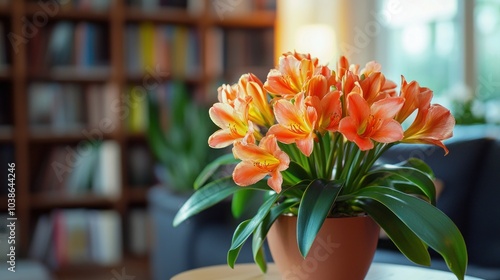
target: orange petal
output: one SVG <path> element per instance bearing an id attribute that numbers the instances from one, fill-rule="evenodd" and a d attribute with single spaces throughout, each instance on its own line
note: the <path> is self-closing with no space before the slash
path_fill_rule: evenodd
<path id="1" fill-rule="evenodd" d="M 387 97 L 372 104 L 371 111 L 373 115 L 377 118 L 383 119 L 392 118 L 397 114 L 403 105 L 404 103 L 404 99 L 400 97 Z"/>
<path id="2" fill-rule="evenodd" d="M 262 179 L 267 175 L 267 172 L 262 172 L 262 169 L 255 166 L 250 162 L 241 161 L 235 168 L 233 172 L 233 179 L 236 184 L 240 186 L 246 186 L 251 185 L 256 183 Z"/>
<path id="3" fill-rule="evenodd" d="M 275 135 L 278 140 L 279 141 L 283 143 L 288 144 L 294 143 L 296 139 L 302 137 L 302 134 L 298 134 L 279 124 L 275 125 L 273 125 L 268 131 L 267 135 Z"/>
<path id="4" fill-rule="evenodd" d="M 309 156 L 310 156 L 313 150 L 314 142 L 314 134 L 312 134 L 307 137 L 308 138 L 302 139 L 298 139 L 296 140 L 296 144 L 298 148 L 304 155 Z"/>
<path id="5" fill-rule="evenodd" d="M 356 125 L 354 126 L 358 126 L 362 123 L 367 119 L 368 119 L 370 112 L 370 108 L 368 104 L 360 94 L 351 94 L 348 96 L 347 109 L 349 114 L 353 119 Z"/>
<path id="6" fill-rule="evenodd" d="M 209 110 L 209 115 L 212 120 L 218 127 L 222 128 L 226 128 L 229 123 L 234 122 L 235 118 L 233 114 L 234 113 L 234 109 L 230 105 L 223 103 L 215 103 Z"/>
<path id="7" fill-rule="evenodd" d="M 228 146 L 232 144 L 235 140 L 235 139 L 228 130 L 219 130 L 215 132 L 209 137 L 208 142 L 209 146 L 213 148 L 223 148 Z"/>
<path id="8" fill-rule="evenodd" d="M 403 139 L 403 130 L 400 123 L 396 121 L 393 119 L 385 119 L 378 130 L 373 133 L 370 137 L 374 140 L 381 143 L 391 143 L 399 141 Z"/>
<path id="9" fill-rule="evenodd" d="M 278 171 L 274 171 L 273 173 L 272 171 L 271 177 L 267 180 L 267 184 L 277 193 L 280 193 L 282 189 L 283 178 L 280 172 Z"/>

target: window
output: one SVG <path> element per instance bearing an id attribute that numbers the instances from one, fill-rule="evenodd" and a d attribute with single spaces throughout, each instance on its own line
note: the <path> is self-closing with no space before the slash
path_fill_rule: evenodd
<path id="1" fill-rule="evenodd" d="M 410 1 L 402 0 L 380 0 L 378 8 L 383 11 L 398 5 L 397 13 L 387 20 L 384 29 L 384 34 L 377 43 L 378 56 L 389 79 L 399 82 L 402 73 L 408 81 L 416 80 L 423 86 L 433 89 L 436 101 L 452 109 L 455 115 L 467 114 L 457 123 L 476 122 L 500 123 L 500 83 L 497 78 L 500 74 L 499 54 L 500 38 L 500 0 L 477 0 L 473 3 L 466 0 L 445 0 L 437 3 L 431 0 Z M 472 47 L 467 46 L 468 40 L 473 40 Z M 467 17 L 474 19 L 466 22 Z"/>

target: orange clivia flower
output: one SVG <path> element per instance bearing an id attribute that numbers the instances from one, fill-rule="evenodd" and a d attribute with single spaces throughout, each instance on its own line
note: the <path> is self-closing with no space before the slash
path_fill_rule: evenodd
<path id="1" fill-rule="evenodd" d="M 317 59 L 312 59 L 307 57 L 300 59 L 302 55 L 294 55 L 290 53 L 286 53 L 279 58 L 278 69 L 272 69 L 267 76 L 267 80 L 264 84 L 264 89 L 273 95 L 282 97 L 286 99 L 292 99 L 297 93 L 302 92 L 313 74 L 317 63 Z"/>
<path id="2" fill-rule="evenodd" d="M 402 142 L 411 143 L 419 143 L 436 145 L 444 149 L 447 155 L 448 150 L 442 141 L 452 137 L 453 133 L 453 128 L 455 124 L 455 120 L 450 111 L 444 107 L 438 104 L 433 104 L 428 108 L 419 110 L 414 121 L 404 133 L 404 137 Z"/>
<path id="3" fill-rule="evenodd" d="M 305 155 L 308 156 L 312 153 L 314 141 L 316 137 L 315 130 L 316 123 L 318 119 L 318 115 L 316 109 L 312 106 L 308 106 L 305 101 L 303 94 L 298 94 L 294 102 L 284 99 L 278 100 L 274 106 L 274 112 L 278 124 L 273 125 L 268 131 L 267 135 L 274 134 L 280 142 L 288 144 L 295 143 L 300 151 Z"/>
<path id="4" fill-rule="evenodd" d="M 238 98 L 242 98 L 242 94 L 238 85 L 236 84 L 230 85 L 226 84 L 222 84 L 217 90 L 218 90 L 218 98 L 219 102 L 227 104 L 233 107 L 235 102 Z"/>
<path id="5" fill-rule="evenodd" d="M 223 148 L 232 144 L 236 141 L 242 141 L 255 142 L 254 130 L 253 123 L 248 118 L 248 103 L 243 102 L 240 104 L 241 100 L 238 98 L 235 107 L 225 103 L 215 103 L 209 110 L 209 114 L 212 121 L 221 129 L 216 131 L 209 137 L 208 142 L 209 146 L 213 148 Z"/>
<path id="6" fill-rule="evenodd" d="M 398 141 L 403 138 L 403 131 L 400 123 L 394 120 L 393 118 L 403 105 L 404 99 L 399 97 L 388 97 L 374 103 L 370 106 L 366 100 L 360 94 L 352 93 L 347 98 L 347 107 L 348 115 L 340 121 L 339 130 L 349 141 L 354 141 L 362 151 L 368 150 L 374 147 L 372 140 L 382 143 L 390 143 Z"/>
<path id="7" fill-rule="evenodd" d="M 233 152 L 236 158 L 241 159 L 241 161 L 235 168 L 233 172 L 233 179 L 236 184 L 242 186 L 246 186 L 251 185 L 259 181 L 269 174 L 270 178 L 267 180 L 268 186 L 278 193 L 281 192 L 283 180 L 283 178 L 280 172 L 288 169 L 290 159 L 288 155 L 279 148 L 275 135 L 269 135 L 264 137 L 263 137 L 258 145 L 251 143 L 245 144 L 241 142 L 234 143 Z"/>
<path id="8" fill-rule="evenodd" d="M 340 91 L 333 91 L 328 93 L 321 99 L 316 96 L 307 96 L 305 100 L 306 106 L 314 107 L 318 115 L 318 118 L 315 129 L 319 132 L 323 134 L 327 131 L 334 132 L 338 130 L 338 126 L 342 115 L 342 104 L 340 99 L 341 93 Z"/>
<path id="9" fill-rule="evenodd" d="M 271 127 L 274 123 L 274 117 L 271 105 L 269 102 L 267 92 L 263 89 L 263 85 L 259 78 L 252 74 L 245 74 L 240 77 L 238 84 L 244 95 L 248 96 L 252 98 L 250 103 L 249 112 L 249 117 L 251 121 L 258 125 L 266 127 Z"/>
<path id="10" fill-rule="evenodd" d="M 433 92 L 429 89 L 424 87 L 420 87 L 416 81 L 409 82 L 408 84 L 404 77 L 403 75 L 401 78 L 401 85 L 400 96 L 406 99 L 403 106 L 396 116 L 395 119 L 401 123 L 404 122 L 416 109 L 423 110 L 429 108 L 431 100 L 433 96 Z"/>

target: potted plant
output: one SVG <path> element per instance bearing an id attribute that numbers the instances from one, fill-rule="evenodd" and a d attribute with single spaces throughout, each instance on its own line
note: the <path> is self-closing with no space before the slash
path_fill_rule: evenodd
<path id="1" fill-rule="evenodd" d="M 443 140 L 451 137 L 455 121 L 449 110 L 437 104 L 431 104 L 432 90 L 420 86 L 416 81 L 408 82 L 402 77 L 399 93 L 395 83 L 385 78 L 378 63 L 370 62 L 362 69 L 357 65 L 351 65 L 345 57 L 341 57 L 335 69 L 330 69 L 308 54 L 290 53 L 280 56 L 278 68 L 270 71 L 264 84 L 252 74 L 244 74 L 236 85 L 222 85 L 218 91 L 218 101 L 209 110 L 211 119 L 220 128 L 209 137 L 209 145 L 214 148 L 232 147 L 232 156 L 219 158 L 205 167 L 195 182 L 196 191 L 177 213 L 174 221 L 175 225 L 233 195 L 233 209 L 244 209 L 251 193 L 265 192 L 268 196 L 253 217 L 240 223 L 235 230 L 227 256 L 227 263 L 233 268 L 241 247 L 251 235 L 254 260 L 262 270 L 266 271 L 266 261 L 262 249 L 266 237 L 284 235 L 293 237 L 295 253 L 289 252 L 285 254 L 301 257 L 290 260 L 278 260 L 273 249 L 287 247 L 285 241 L 269 241 L 274 261 L 283 275 L 289 272 L 287 264 L 298 266 L 316 263 L 315 267 L 306 272 L 312 275 L 324 267 L 335 267 L 326 260 L 347 261 L 343 266 L 358 262 L 359 257 L 350 258 L 346 255 L 336 256 L 337 247 L 345 247 L 350 243 L 330 242 L 328 252 L 315 259 L 310 259 L 314 246 L 329 240 L 330 236 L 319 238 L 318 233 L 325 232 L 332 235 L 354 226 L 361 232 L 370 231 L 370 236 L 357 235 L 352 245 L 364 241 L 372 249 L 364 264 L 359 263 L 357 267 L 362 273 L 347 279 L 362 279 L 368 270 L 375 248 L 378 225 L 382 228 L 403 254 L 413 262 L 423 265 L 430 265 L 429 247 L 438 252 L 458 279 L 464 279 L 467 263 L 467 251 L 462 235 L 452 221 L 435 206 L 435 190 L 432 171 L 422 160 L 412 159 L 396 165 L 384 164 L 376 160 L 389 148 L 399 143 L 421 143 L 437 145 L 448 152 Z M 231 176 L 214 179 L 211 175 L 223 165 L 237 163 Z M 356 225 L 328 226 L 331 220 L 363 220 Z M 284 226 L 293 229 L 290 234 L 280 228 Z M 289 222 L 286 217 L 293 217 L 296 221 Z"/>

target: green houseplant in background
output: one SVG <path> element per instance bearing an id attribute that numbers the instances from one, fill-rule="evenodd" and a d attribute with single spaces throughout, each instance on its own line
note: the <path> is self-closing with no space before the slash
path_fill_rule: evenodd
<path id="1" fill-rule="evenodd" d="M 467 265 L 467 252 L 463 237 L 453 221 L 437 208 L 433 172 L 424 161 L 413 159 L 395 165 L 379 163 L 377 159 L 390 147 L 399 143 L 420 143 L 436 145 L 449 152 L 442 141 L 451 137 L 455 121 L 449 110 L 438 104 L 431 104 L 432 90 L 419 86 L 416 81 L 408 82 L 402 77 L 400 92 L 396 92 L 397 84 L 384 78 L 379 64 L 370 61 L 362 70 L 358 65 L 351 65 L 345 57 L 340 58 L 336 69 L 330 69 L 308 54 L 286 53 L 281 56 L 277 68 L 270 71 L 264 84 L 252 74 L 243 74 L 237 84 L 220 86 L 218 94 L 219 101 L 210 108 L 210 116 L 219 129 L 209 137 L 209 145 L 214 148 L 233 146 L 232 155 L 222 157 L 207 165 L 195 182 L 196 191 L 177 213 L 173 225 L 178 225 L 190 217 L 214 205 L 232 195 L 233 215 L 238 216 L 253 193 L 263 192 L 269 195 L 253 217 L 240 223 L 235 230 L 227 256 L 228 265 L 233 266 L 244 243 L 252 236 L 252 248 L 255 261 L 264 272 L 266 267 L 263 245 L 268 233 L 283 215 L 297 217 L 296 228 L 298 252 L 305 258 L 324 222 L 331 218 L 369 216 L 377 223 L 405 256 L 417 264 L 430 265 L 431 259 L 427 248 L 432 248 L 442 256 L 450 270 L 460 279 L 464 278 Z M 212 179 L 212 175 L 219 167 L 237 163 L 231 176 Z M 411 122 L 405 131 L 402 125 L 404 121 Z M 415 113 L 416 118 L 408 118 Z"/>
<path id="2" fill-rule="evenodd" d="M 155 172 L 161 184 L 173 192 L 180 194 L 188 194 L 194 192 L 193 183 L 198 175 L 214 156 L 214 152 L 207 148 L 206 140 L 215 126 L 209 119 L 206 108 L 192 100 L 184 83 L 177 81 L 172 81 L 169 88 L 171 91 L 164 99 L 160 99 L 158 95 L 154 93 L 148 94 L 148 105 L 149 123 L 147 134 L 150 148 L 158 163 Z"/>
<path id="3" fill-rule="evenodd" d="M 156 159 L 155 173 L 159 183 L 148 190 L 148 210 L 150 214 L 154 239 L 150 250 L 153 279 L 168 279 L 177 273 L 192 268 L 193 263 L 189 255 L 192 240 L 201 233 L 208 220 L 215 220 L 214 216 L 215 209 L 204 213 L 203 217 L 195 217 L 181 227 L 173 228 L 172 222 L 178 210 L 194 191 L 193 182 L 204 167 L 214 158 L 218 156 L 217 152 L 207 146 L 207 138 L 215 127 L 208 116 L 207 109 L 201 104 L 194 103 L 185 84 L 179 81 L 170 81 L 167 87 L 167 94 L 156 92 L 151 92 L 148 96 L 148 103 L 149 125 L 147 133 L 150 148 Z"/>

